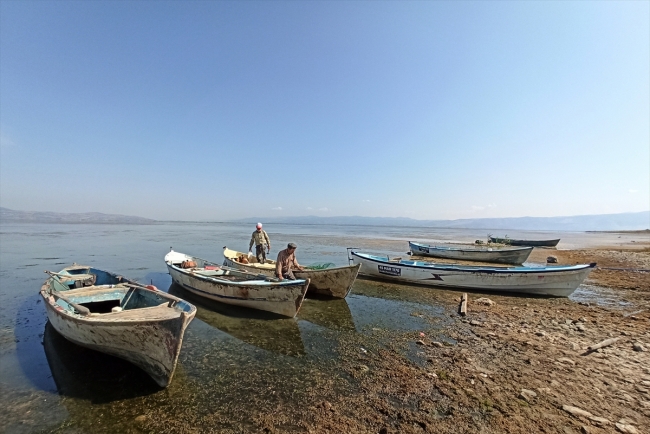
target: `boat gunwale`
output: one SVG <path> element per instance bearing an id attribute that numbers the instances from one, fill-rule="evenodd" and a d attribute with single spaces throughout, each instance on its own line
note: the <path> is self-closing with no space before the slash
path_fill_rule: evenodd
<path id="1" fill-rule="evenodd" d="M 415 242 L 409 241 L 409 243 L 417 246 L 426 247 L 430 249 L 433 249 L 445 251 L 459 251 L 475 253 L 483 253 L 514 252 L 520 252 L 526 250 L 531 250 L 535 247 L 531 246 L 516 246 L 512 247 L 498 248 L 491 250 L 486 250 L 490 247 L 482 246 L 474 248 L 461 248 L 440 246 L 428 245 Z"/>
<path id="2" fill-rule="evenodd" d="M 190 319 L 196 314 L 197 308 L 189 302 L 164 291 L 150 289 L 136 281 L 131 280 L 115 273 L 88 266 L 73 265 L 73 266 L 62 269 L 65 270 L 73 267 L 78 268 L 86 268 L 99 271 L 117 277 L 122 277 L 122 281 L 115 286 L 125 283 L 136 285 L 142 290 L 151 292 L 159 295 L 167 301 L 156 306 L 149 306 L 118 312 L 108 312 L 100 314 L 91 312 L 88 316 L 66 309 L 59 305 L 62 310 L 56 309 L 57 302 L 51 303 L 48 296 L 57 297 L 52 292 L 60 293 L 65 296 L 66 291 L 61 291 L 51 290 L 49 283 L 56 277 L 50 276 L 42 285 L 39 292 L 43 299 L 46 305 L 51 307 L 55 312 L 82 323 L 98 325 L 144 324 L 175 320 L 182 317 L 184 312 Z M 120 319 L 119 315 L 125 312 L 130 314 L 135 311 L 143 311 L 143 309 L 169 309 L 173 310 L 176 314 L 167 318 L 151 319 L 146 319 L 128 318 Z M 190 312 L 169 305 L 170 301 L 186 303 L 190 308 Z M 106 321 L 104 315 L 111 315 L 112 320 Z M 97 285 L 93 285 L 82 289 L 91 289 Z M 115 288 L 100 288 L 103 289 L 117 289 Z"/>
<path id="3" fill-rule="evenodd" d="M 428 264 L 423 261 L 412 261 L 420 264 L 406 264 L 401 262 L 392 262 L 389 260 L 383 260 L 376 256 L 357 252 L 351 250 L 351 254 L 363 259 L 378 263 L 387 264 L 420 269 L 431 269 L 443 271 L 454 271 L 474 273 L 479 272 L 494 274 L 515 274 L 540 273 L 551 273 L 573 271 L 580 271 L 589 268 L 596 268 L 596 263 L 567 266 L 543 267 L 538 268 L 530 267 L 493 267 L 456 265 L 454 266 L 443 266 L 437 263 Z"/>
<path id="4" fill-rule="evenodd" d="M 206 276 L 188 271 L 193 269 L 184 269 L 176 266 L 172 263 L 165 261 L 168 266 L 185 275 L 207 281 L 213 283 L 217 283 L 229 286 L 249 286 L 265 288 L 300 286 L 305 284 L 307 281 L 306 279 L 286 280 L 275 282 L 264 280 L 260 280 L 259 283 L 252 283 L 255 281 L 238 282 L 225 279 L 220 279 L 215 276 Z M 191 257 L 194 259 L 200 259 L 205 262 L 211 264 L 210 262 L 197 257 Z M 243 272 L 240 270 L 232 269 L 237 272 Z M 214 264 L 219 267 L 224 267 L 218 265 Z"/>
<path id="5" fill-rule="evenodd" d="M 331 268 L 317 269 L 310 269 L 306 268 L 303 270 L 293 270 L 295 274 L 295 272 L 304 272 L 313 273 L 343 270 L 344 269 L 352 269 L 359 264 L 350 264 L 346 265 L 336 266 Z M 237 264 L 246 267 L 250 267 L 253 269 L 262 269 L 267 271 L 272 269 L 264 266 L 266 264 L 261 264 L 257 262 L 250 264 L 244 264 L 237 262 Z M 232 262 L 236 262 L 233 258 L 226 256 L 225 251 L 226 249 L 236 253 L 244 254 L 241 252 L 235 251 L 224 246 L 224 258 Z M 275 263 L 275 261 L 272 262 Z"/>

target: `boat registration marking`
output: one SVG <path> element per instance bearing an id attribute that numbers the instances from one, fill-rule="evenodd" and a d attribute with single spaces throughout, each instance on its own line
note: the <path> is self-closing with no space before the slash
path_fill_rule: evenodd
<path id="1" fill-rule="evenodd" d="M 382 265 L 378 265 L 378 272 L 382 274 L 390 275 L 395 276 L 401 276 L 401 268 Z"/>

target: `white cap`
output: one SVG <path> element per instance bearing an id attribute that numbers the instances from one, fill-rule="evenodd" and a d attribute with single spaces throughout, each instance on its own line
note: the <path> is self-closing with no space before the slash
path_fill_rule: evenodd
<path id="1" fill-rule="evenodd" d="M 258 222 L 256 226 L 258 228 L 262 228 L 263 224 L 262 226 L 262 223 Z"/>

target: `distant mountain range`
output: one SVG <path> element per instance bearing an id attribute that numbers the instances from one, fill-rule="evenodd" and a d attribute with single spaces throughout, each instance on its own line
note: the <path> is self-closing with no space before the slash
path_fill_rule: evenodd
<path id="1" fill-rule="evenodd" d="M 320 217 L 314 216 L 292 217 L 271 217 L 263 218 L 257 217 L 237 220 L 237 222 L 248 223 L 254 223 L 260 221 L 266 223 L 291 224 L 337 225 L 403 226 L 410 227 L 425 227 L 448 228 L 529 230 L 570 231 L 606 231 L 629 230 L 641 230 L 650 228 L 650 211 L 643 212 L 591 215 L 551 217 L 484 218 L 449 220 L 419 220 L 407 218 L 367 217 L 350 216 L 344 217 Z"/>
<path id="2" fill-rule="evenodd" d="M 650 211 L 610 214 L 552 217 L 485 218 L 449 220 L 421 220 L 405 218 L 345 216 L 335 217 L 302 216 L 294 217 L 254 217 L 230 221 L 240 223 L 254 223 L 261 221 L 265 223 L 288 224 L 388 226 L 417 227 L 456 228 L 499 230 L 596 231 L 644 230 L 650 228 Z M 18 211 L 0 207 L 0 222 L 68 223 L 141 224 L 152 224 L 160 221 L 134 216 L 97 213 L 65 213 Z"/>
<path id="3" fill-rule="evenodd" d="M 154 220 L 135 216 L 117 215 L 119 214 L 87 213 L 67 213 L 45 212 L 18 211 L 0 207 L 0 222 L 19 222 L 26 223 L 30 222 L 37 223 L 92 223 L 115 224 L 151 224 L 157 222 Z"/>

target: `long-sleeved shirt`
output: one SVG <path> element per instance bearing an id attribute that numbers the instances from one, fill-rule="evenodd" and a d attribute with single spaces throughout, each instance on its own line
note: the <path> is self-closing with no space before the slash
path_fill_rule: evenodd
<path id="1" fill-rule="evenodd" d="M 293 252 L 289 254 L 289 249 L 284 249 L 278 253 L 276 264 L 276 276 L 281 276 L 294 268 L 292 267 L 301 268 L 297 261 Z"/>
<path id="2" fill-rule="evenodd" d="M 252 248 L 253 244 L 258 245 L 267 245 L 270 250 L 270 240 L 266 232 L 263 230 L 257 231 L 257 230 L 253 232 L 249 245 L 249 250 Z"/>

